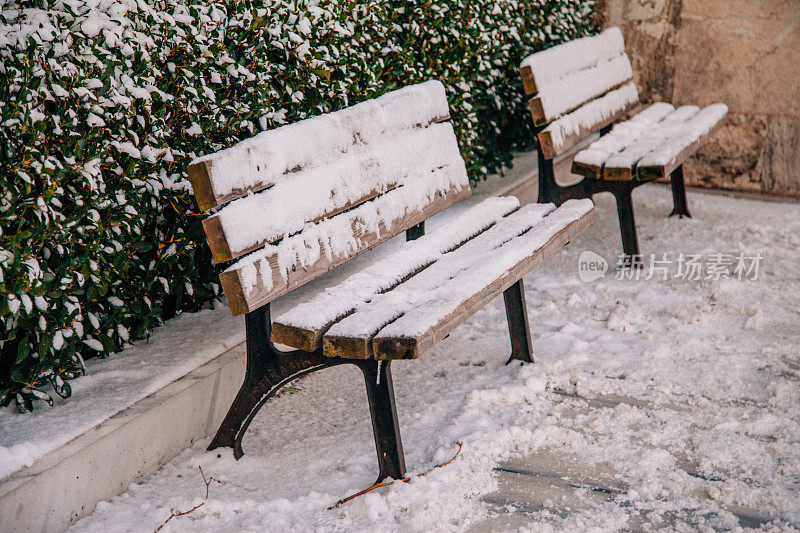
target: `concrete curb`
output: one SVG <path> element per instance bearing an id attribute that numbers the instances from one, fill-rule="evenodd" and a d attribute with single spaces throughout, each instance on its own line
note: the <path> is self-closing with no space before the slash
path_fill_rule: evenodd
<path id="1" fill-rule="evenodd" d="M 123 492 L 131 484 L 150 474 L 199 438 L 203 438 L 216 430 L 240 386 L 244 375 L 245 349 L 242 343 L 138 402 L 25 468 L 0 481 L 0 529 L 21 532 L 60 531 L 93 511 L 97 503 Z"/>

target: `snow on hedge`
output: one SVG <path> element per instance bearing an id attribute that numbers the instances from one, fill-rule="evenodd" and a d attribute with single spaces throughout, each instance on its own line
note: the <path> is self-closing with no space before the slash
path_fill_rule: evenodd
<path id="1" fill-rule="evenodd" d="M 0 340 L 0 405 L 12 401 L 27 410 L 37 398 L 48 399 L 49 387 L 65 397 L 71 392 L 67 380 L 83 371 L 83 358 L 117 351 L 175 313 L 198 308 L 218 297 L 219 288 L 186 179 L 189 160 L 228 147 L 259 132 L 345 107 L 422 80 L 437 79 L 444 84 L 460 146 L 471 177 L 476 180 L 510 159 L 511 150 L 530 143 L 532 137 L 516 70 L 523 57 L 548 45 L 587 35 L 592 23 L 591 0 L 451 0 L 395 6 L 385 2 L 302 1 L 266 0 L 233 3 L 153 0 L 53 0 L 46 10 L 5 2 L 0 9 Z"/>

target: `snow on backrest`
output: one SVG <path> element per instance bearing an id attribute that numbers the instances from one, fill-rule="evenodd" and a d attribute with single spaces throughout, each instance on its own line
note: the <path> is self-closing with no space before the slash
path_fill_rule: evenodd
<path id="1" fill-rule="evenodd" d="M 531 96 L 529 106 L 535 125 L 543 129 L 538 132 L 539 144 L 546 159 L 551 159 L 565 152 L 590 135 L 618 119 L 638 104 L 638 91 L 632 79 L 631 62 L 625 53 L 623 37 L 619 28 L 613 27 L 596 36 L 577 39 L 529 56 L 522 62 L 521 73 L 526 92 Z"/>
<path id="2" fill-rule="evenodd" d="M 607 29 L 597 36 L 577 39 L 532 55 L 523 60 L 521 70 L 526 89 L 529 94 L 537 93 L 531 100 L 531 108 L 537 127 L 546 124 L 623 84 L 632 78 L 632 68 L 629 58 L 625 53 L 623 37 L 618 27 Z"/>
<path id="3" fill-rule="evenodd" d="M 436 80 L 409 86 L 339 111 L 311 118 L 259 134 L 232 147 L 194 160 L 188 169 L 198 202 L 203 210 L 216 206 L 241 196 L 250 191 L 257 191 L 272 186 L 284 175 L 303 168 L 325 165 L 331 159 L 373 142 L 386 134 L 425 126 L 450 118 L 443 85 Z"/>
<path id="4" fill-rule="evenodd" d="M 449 113 L 443 85 L 435 80 L 401 89 L 368 102 L 261 134 L 232 148 L 193 162 L 209 172 L 204 183 L 213 187 L 218 198 L 235 198 L 202 222 L 216 262 L 240 258 L 220 275 L 233 314 L 250 311 L 318 276 L 379 243 L 403 231 L 470 194 L 468 177 L 452 125 L 447 121 Z"/>

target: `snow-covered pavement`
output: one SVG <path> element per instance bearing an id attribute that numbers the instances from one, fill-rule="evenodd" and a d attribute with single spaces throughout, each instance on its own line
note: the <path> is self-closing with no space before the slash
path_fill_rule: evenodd
<path id="1" fill-rule="evenodd" d="M 729 530 L 738 526 L 800 528 L 800 204 L 768 202 L 689 192 L 691 219 L 666 219 L 672 205 L 668 188 L 647 184 L 633 193 L 645 266 L 639 280 L 617 279 L 614 262 L 621 245 L 612 197 L 598 195 L 599 221 L 525 279 L 536 364 L 504 366 L 510 349 L 501 297 L 478 313 L 423 359 L 392 364 L 407 468 L 417 474 L 451 458 L 461 441 L 464 447 L 455 461 L 422 477 L 370 492 L 330 511 L 328 505 L 373 483 L 377 468 L 362 378 L 357 368 L 336 368 L 312 374 L 270 401 L 257 416 L 244 442 L 245 457 L 236 462 L 230 452 L 205 452 L 209 439 L 200 441 L 150 476 L 73 526 L 74 531 L 153 531 L 171 515 L 204 504 L 190 514 L 174 518 L 160 531 L 475 530 L 522 528 L 535 531 L 601 529 Z M 588 283 L 579 280 L 578 257 L 589 249 L 611 262 L 604 277 Z M 733 273 L 740 257 L 750 266 L 759 253 L 758 277 L 753 270 Z M 647 280 L 651 253 L 657 254 L 657 273 Z M 691 254 L 702 271 L 699 279 L 687 268 Z M 214 479 L 206 488 L 199 468 Z"/>

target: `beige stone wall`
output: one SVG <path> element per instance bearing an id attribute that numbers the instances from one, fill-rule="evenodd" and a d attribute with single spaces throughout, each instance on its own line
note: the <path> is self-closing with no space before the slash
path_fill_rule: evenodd
<path id="1" fill-rule="evenodd" d="M 686 167 L 686 176 L 691 184 L 795 196 L 800 196 L 800 0 L 600 0 L 598 11 L 604 26 L 621 26 L 644 101 L 664 100 L 677 104 L 707 104 L 724 101 L 731 111 L 728 122 Z"/>

